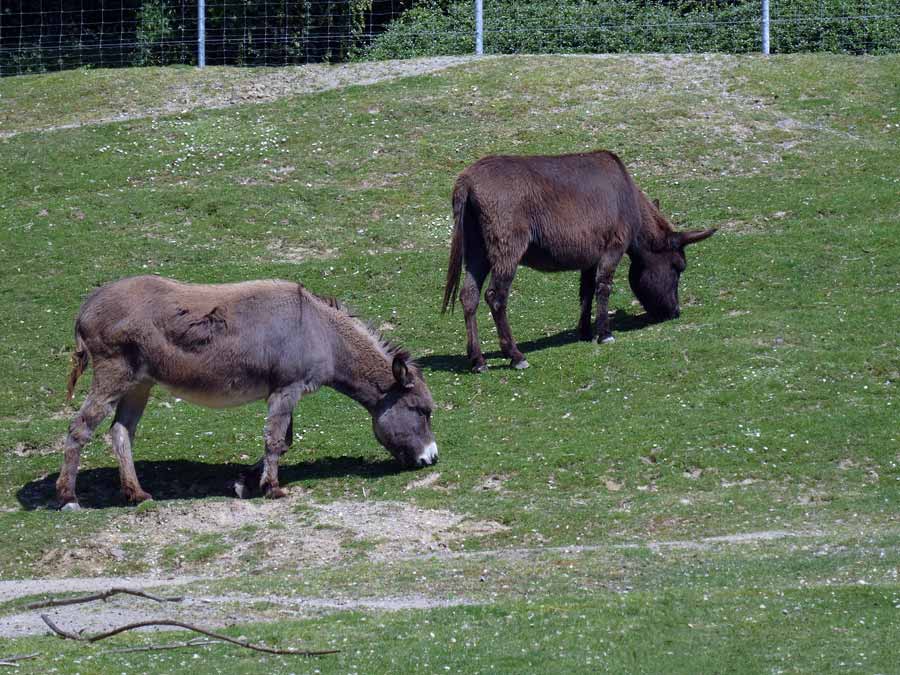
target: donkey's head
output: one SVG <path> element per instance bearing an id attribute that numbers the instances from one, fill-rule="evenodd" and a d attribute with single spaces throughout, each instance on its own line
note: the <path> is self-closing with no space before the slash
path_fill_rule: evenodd
<path id="1" fill-rule="evenodd" d="M 632 253 L 629 274 L 629 282 L 633 292 L 652 319 L 659 321 L 676 318 L 680 315 L 678 292 L 679 279 L 686 267 L 685 246 L 704 240 L 716 232 L 715 228 L 703 230 L 675 232 L 659 211 L 659 202 L 654 199 L 652 218 L 655 222 L 657 236 L 646 238 L 646 243 Z"/>
<path id="2" fill-rule="evenodd" d="M 409 355 L 402 353 L 393 356 L 392 371 L 394 382 L 378 402 L 372 412 L 373 427 L 376 438 L 403 466 L 415 468 L 434 464 L 438 458 L 438 450 L 431 427 L 432 399 L 430 392 L 419 372 L 409 364 Z"/>

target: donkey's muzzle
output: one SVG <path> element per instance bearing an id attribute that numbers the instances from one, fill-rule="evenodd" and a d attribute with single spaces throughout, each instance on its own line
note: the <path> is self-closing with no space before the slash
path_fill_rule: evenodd
<path id="1" fill-rule="evenodd" d="M 416 458 L 414 464 L 417 468 L 428 466 L 436 463 L 438 459 L 438 451 L 436 443 L 432 442 L 422 450 L 422 451 Z"/>

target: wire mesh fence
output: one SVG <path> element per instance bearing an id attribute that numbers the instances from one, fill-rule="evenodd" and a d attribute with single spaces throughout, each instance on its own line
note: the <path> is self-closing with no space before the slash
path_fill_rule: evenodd
<path id="1" fill-rule="evenodd" d="M 198 0 L 0 0 L 0 76 L 84 67 L 117 67 L 198 63 L 200 25 L 205 28 L 203 44 L 207 65 L 284 65 L 314 62 L 472 53 L 476 48 L 475 3 L 471 0 L 206 0 L 203 12 L 198 12 Z M 755 0 L 483 0 L 483 41 L 485 53 L 752 52 L 761 50 L 761 1 Z M 770 0 L 771 52 L 824 51 L 879 53 L 900 51 L 900 2 L 896 0 Z"/>

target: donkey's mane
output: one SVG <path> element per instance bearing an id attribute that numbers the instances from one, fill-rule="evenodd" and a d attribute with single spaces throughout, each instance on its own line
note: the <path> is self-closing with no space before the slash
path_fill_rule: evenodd
<path id="1" fill-rule="evenodd" d="M 334 296 L 326 296 L 313 293 L 301 285 L 300 288 L 305 291 L 313 298 L 334 310 L 347 319 L 373 339 L 389 359 L 397 357 L 406 362 L 408 366 L 418 367 L 416 363 L 412 360 L 409 352 L 400 345 L 386 338 L 376 329 L 371 321 L 364 321 L 350 308 Z"/>
<path id="2" fill-rule="evenodd" d="M 649 242 L 653 248 L 665 248 L 668 236 L 674 231 L 672 225 L 656 205 L 642 192 L 640 192 L 640 208 L 642 216 L 643 225 L 641 235 L 645 242 Z"/>

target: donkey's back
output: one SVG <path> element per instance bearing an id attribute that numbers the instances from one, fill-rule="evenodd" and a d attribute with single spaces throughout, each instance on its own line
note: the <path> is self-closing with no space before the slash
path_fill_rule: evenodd
<path id="1" fill-rule="evenodd" d="M 274 310 L 295 304 L 303 290 L 299 284 L 280 280 L 262 280 L 225 284 L 191 284 L 154 276 L 135 276 L 121 279 L 107 284 L 93 291 L 80 307 L 76 322 L 76 330 L 83 333 L 101 334 L 133 339 L 142 336 L 134 334 L 134 330 L 149 330 L 153 327 L 162 328 L 170 332 L 192 325 L 196 328 L 200 318 L 211 315 L 207 323 L 226 323 L 222 315 L 226 313 L 233 315 L 235 319 L 270 316 Z"/>
<path id="2" fill-rule="evenodd" d="M 69 383 L 70 394 L 90 355 L 95 369 L 128 363 L 131 379 L 157 382 L 182 397 L 213 408 L 238 405 L 265 397 L 279 380 L 299 377 L 297 353 L 304 352 L 304 363 L 315 362 L 316 350 L 321 349 L 319 341 L 302 339 L 309 326 L 300 326 L 305 290 L 299 284 L 283 281 L 259 281 L 210 285 L 188 284 L 149 275 L 118 280 L 95 290 L 81 306 L 76 322 L 75 367 Z"/>
<path id="3" fill-rule="evenodd" d="M 546 271 L 579 270 L 594 264 L 601 248 L 628 243 L 640 226 L 639 192 L 619 158 L 609 151 L 553 156 L 491 156 L 478 161 L 463 172 L 457 180 L 453 197 L 469 212 L 461 215 L 480 231 L 488 248 L 492 266 L 510 264 L 511 260 Z"/>

